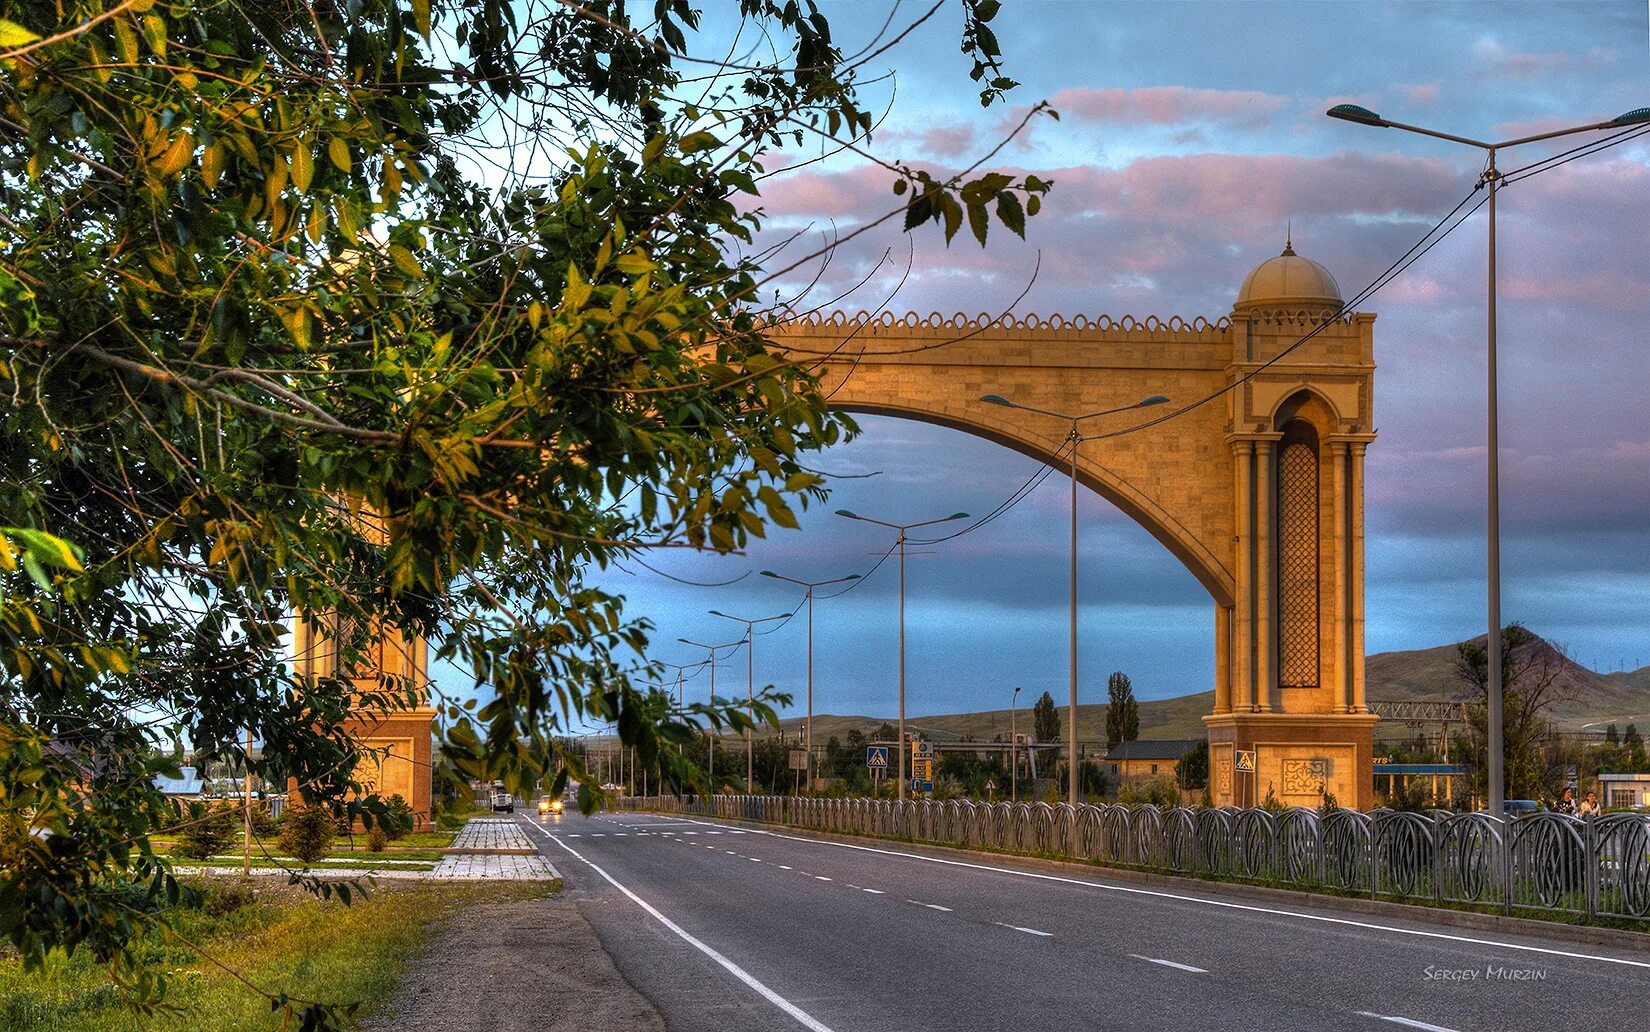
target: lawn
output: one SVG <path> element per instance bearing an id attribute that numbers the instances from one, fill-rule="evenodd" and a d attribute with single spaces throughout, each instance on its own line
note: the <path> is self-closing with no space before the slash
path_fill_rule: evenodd
<path id="1" fill-rule="evenodd" d="M 180 933 L 259 987 L 298 998 L 339 1002 L 363 1000 L 362 1015 L 391 992 L 403 967 L 456 911 L 475 902 L 545 894 L 545 887 L 472 882 L 428 883 L 417 882 L 383 886 L 369 899 L 352 903 L 320 902 L 284 884 L 259 887 L 256 898 L 240 902 L 232 888 L 209 889 L 204 906 L 167 912 Z M 145 965 L 168 974 L 174 1012 L 147 1017 L 129 1011 L 92 958 L 54 956 L 45 972 L 25 973 L 15 956 L 0 949 L 0 1028 L 10 1032 L 270 1032 L 282 1027 L 282 1019 L 263 998 L 184 947 L 166 942 L 157 932 L 143 945 Z M 215 886 L 233 886 L 233 880 L 219 880 Z"/>

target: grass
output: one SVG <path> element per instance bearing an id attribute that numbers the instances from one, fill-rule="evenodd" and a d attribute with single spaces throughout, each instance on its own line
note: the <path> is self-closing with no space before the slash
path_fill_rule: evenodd
<path id="1" fill-rule="evenodd" d="M 360 856 L 327 858 L 310 865 L 309 870 L 316 871 L 335 869 L 379 869 L 409 871 L 432 871 L 436 865 L 435 859 L 421 859 L 416 862 L 407 862 L 409 858 L 394 857 L 383 854 L 365 854 Z M 210 866 L 220 868 L 241 868 L 243 859 L 240 854 L 216 856 L 206 861 L 198 861 L 181 858 L 172 858 L 176 867 Z M 253 856 L 250 863 L 252 870 L 267 869 L 295 870 L 302 869 L 304 865 L 296 860 L 274 860 L 259 856 Z M 384 860 L 396 860 L 396 863 L 385 863 Z"/>
<path id="2" fill-rule="evenodd" d="M 179 932 L 262 989 L 298 998 L 336 1002 L 363 1001 L 362 1017 L 391 993 L 401 972 L 427 938 L 463 907 L 479 902 L 544 895 L 545 887 L 491 883 L 454 882 L 441 884 L 411 883 L 383 887 L 369 899 L 349 905 L 318 901 L 286 885 L 259 887 L 255 899 L 236 907 L 234 893 L 208 890 L 206 907 L 173 910 L 168 915 Z M 15 956 L 0 951 L 0 1027 L 11 1032 L 269 1032 L 282 1028 L 282 1015 L 271 1011 L 267 1000 L 181 945 L 169 943 L 157 932 L 140 947 L 146 968 L 165 972 L 171 984 L 168 1013 L 142 1016 L 127 1007 L 98 964 L 85 954 L 53 956 L 44 971 L 26 973 Z"/>

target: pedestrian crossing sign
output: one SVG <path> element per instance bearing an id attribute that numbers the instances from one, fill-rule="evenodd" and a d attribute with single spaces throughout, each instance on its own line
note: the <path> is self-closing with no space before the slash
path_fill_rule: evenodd
<path id="1" fill-rule="evenodd" d="M 1239 773 L 1254 773 L 1256 769 L 1256 750 L 1234 750 L 1234 770 Z"/>
<path id="2" fill-rule="evenodd" d="M 888 766 L 888 746 L 868 746 L 866 754 L 866 766 L 872 770 L 886 770 Z"/>

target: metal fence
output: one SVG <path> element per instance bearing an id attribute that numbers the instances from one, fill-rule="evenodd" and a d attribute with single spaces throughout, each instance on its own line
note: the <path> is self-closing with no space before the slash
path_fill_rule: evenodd
<path id="1" fill-rule="evenodd" d="M 1399 898 L 1403 901 L 1492 905 L 1514 912 L 1537 910 L 1594 918 L 1650 919 L 1650 813 L 1615 813 L 1584 820 L 1556 813 L 1537 813 L 1506 822 L 1478 813 L 1288 809 L 1284 810 L 1027 803 L 721 795 L 717 796 L 628 798 L 622 808 L 760 821 L 802 828 L 971 848 L 1033 853 L 1170 873 Z"/>

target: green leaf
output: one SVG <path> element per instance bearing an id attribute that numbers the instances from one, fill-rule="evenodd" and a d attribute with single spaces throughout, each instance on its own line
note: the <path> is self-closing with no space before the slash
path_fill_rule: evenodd
<path id="1" fill-rule="evenodd" d="M 984 246 L 986 242 L 989 224 L 989 219 L 983 203 L 971 203 L 966 206 L 970 228 L 979 243 Z"/>
<path id="2" fill-rule="evenodd" d="M 681 139 L 680 148 L 683 154 L 691 154 L 714 149 L 721 146 L 721 141 L 707 131 L 698 131 Z"/>
<path id="3" fill-rule="evenodd" d="M 999 220 L 1016 235 L 1024 239 L 1025 219 L 1026 215 L 1016 194 L 1009 191 L 1004 191 L 998 194 L 996 212 Z"/>
<path id="4" fill-rule="evenodd" d="M 392 243 L 388 248 L 388 254 L 395 266 L 406 275 L 414 278 L 421 279 L 425 277 L 425 272 L 411 252 L 404 245 Z"/>
<path id="5" fill-rule="evenodd" d="M 948 245 L 960 228 L 963 218 L 963 210 L 957 199 L 949 193 L 942 193 L 939 197 L 945 228 L 945 238 Z"/>
<path id="6" fill-rule="evenodd" d="M 347 173 L 351 170 L 352 160 L 347 140 L 341 136 L 334 136 L 328 143 L 328 155 L 332 163 L 339 171 Z"/>
<path id="7" fill-rule="evenodd" d="M 416 28 L 420 35 L 428 40 L 431 33 L 431 11 L 430 0 L 410 0 Z"/>

